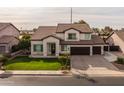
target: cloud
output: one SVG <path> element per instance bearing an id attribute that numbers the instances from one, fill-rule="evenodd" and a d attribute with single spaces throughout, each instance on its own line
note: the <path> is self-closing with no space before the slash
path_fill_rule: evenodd
<path id="1" fill-rule="evenodd" d="M 31 29 L 35 27 L 35 28 L 41 25 L 57 25 L 57 23 L 65 23 L 70 22 L 70 8 L 68 7 L 64 8 L 64 7 L 55 8 L 57 7 L 52 8 L 34 7 L 36 8 L 32 7 L 15 7 L 7 8 L 1 7 L 0 10 L 0 21 L 3 22 L 10 22 L 15 23 L 13 24 L 19 28 L 27 29 Z M 81 7 L 83 8 L 78 7 L 74 7 L 73 10 L 73 21 L 77 21 L 81 19 L 82 19 L 88 22 L 91 26 L 92 27 L 103 27 L 107 25 L 111 26 L 115 28 L 120 28 L 124 26 L 123 23 L 124 25 L 124 8 L 119 7 L 119 8 L 112 7 L 110 8 L 106 7 L 102 8 L 98 7 L 92 8 L 94 7 Z"/>

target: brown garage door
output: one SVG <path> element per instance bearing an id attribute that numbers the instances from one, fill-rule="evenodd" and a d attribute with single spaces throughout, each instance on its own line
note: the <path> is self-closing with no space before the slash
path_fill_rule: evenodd
<path id="1" fill-rule="evenodd" d="M 71 47 L 71 55 L 90 55 L 90 47 Z"/>
<path id="2" fill-rule="evenodd" d="M 93 46 L 93 54 L 101 54 L 101 47 L 99 46 Z"/>

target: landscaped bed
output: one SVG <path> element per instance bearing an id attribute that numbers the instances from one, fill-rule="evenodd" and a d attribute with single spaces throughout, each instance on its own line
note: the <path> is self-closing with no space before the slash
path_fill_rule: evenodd
<path id="1" fill-rule="evenodd" d="M 118 56 L 117 61 L 111 63 L 119 69 L 122 70 L 124 70 L 124 58 L 123 57 L 119 57 Z"/>
<path id="2" fill-rule="evenodd" d="M 57 60 L 59 59 L 48 59 L 34 58 L 30 58 L 27 56 L 20 56 L 18 57 L 17 57 L 11 60 L 8 60 L 5 64 L 5 66 L 4 66 L 6 70 L 60 70 L 62 68 L 62 64 Z"/>

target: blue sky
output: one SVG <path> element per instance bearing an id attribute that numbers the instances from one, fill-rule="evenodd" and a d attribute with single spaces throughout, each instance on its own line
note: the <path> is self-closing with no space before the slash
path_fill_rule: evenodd
<path id="1" fill-rule="evenodd" d="M 8 8 L 10 7 L 1 7 L 0 10 L 0 22 L 10 22 L 14 24 L 17 28 L 28 29 L 36 28 L 41 25 L 57 25 L 57 23 L 69 23 L 70 21 L 70 8 L 66 7 L 67 8 L 59 8 L 55 7 L 50 8 L 36 7 L 27 7 L 29 8 L 24 7 L 22 8 L 14 7 Z M 73 9 L 73 22 L 77 21 L 81 19 L 85 20 L 91 27 L 97 27 L 101 28 L 105 26 L 110 26 L 116 29 L 122 29 L 120 28 L 124 27 L 124 8 L 121 7 L 117 8 L 118 7 L 114 8 L 115 7 L 107 8 L 93 7 L 87 8 L 89 7 L 79 7 L 75 8 L 71 8 Z"/>

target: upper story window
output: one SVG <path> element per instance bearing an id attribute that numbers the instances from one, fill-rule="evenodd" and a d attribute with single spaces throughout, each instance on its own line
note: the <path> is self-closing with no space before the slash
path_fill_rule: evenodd
<path id="1" fill-rule="evenodd" d="M 91 34 L 85 34 L 85 40 L 90 40 L 91 38 Z"/>
<path id="2" fill-rule="evenodd" d="M 77 39 L 76 38 L 76 33 L 68 33 L 68 39 L 73 40 Z"/>

